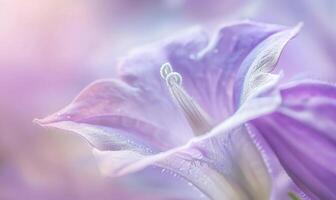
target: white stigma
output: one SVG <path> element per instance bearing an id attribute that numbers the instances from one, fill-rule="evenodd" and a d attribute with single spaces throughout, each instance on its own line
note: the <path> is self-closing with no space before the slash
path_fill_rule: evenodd
<path id="1" fill-rule="evenodd" d="M 183 113 L 191 127 L 195 135 L 198 136 L 204 134 L 211 129 L 211 121 L 209 117 L 206 112 L 202 110 L 200 106 L 194 101 L 182 87 L 182 76 L 178 73 L 173 71 L 173 69 L 169 62 L 162 65 L 160 72 L 161 77 L 165 80 L 171 94 L 175 102 L 179 107 Z"/>

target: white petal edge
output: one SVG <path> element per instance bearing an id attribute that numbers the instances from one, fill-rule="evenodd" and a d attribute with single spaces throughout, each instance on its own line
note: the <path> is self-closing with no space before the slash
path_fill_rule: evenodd
<path id="1" fill-rule="evenodd" d="M 246 57 L 241 65 L 242 70 L 248 69 L 246 73 L 243 77 L 239 77 L 244 79 L 240 98 L 240 103 L 242 103 L 254 93 L 259 87 L 263 87 L 267 82 L 272 81 L 274 74 L 270 74 L 274 69 L 285 46 L 292 38 L 296 36 L 302 27 L 304 23 L 300 23 L 293 27 L 280 32 L 274 34 L 267 38 L 262 42 Z"/>

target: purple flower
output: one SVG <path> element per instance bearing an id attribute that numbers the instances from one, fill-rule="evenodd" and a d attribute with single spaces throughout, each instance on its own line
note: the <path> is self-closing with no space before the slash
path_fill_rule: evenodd
<path id="1" fill-rule="evenodd" d="M 271 168 L 267 158 L 272 156 L 264 151 L 264 145 L 253 132 L 261 133 L 279 157 L 281 162 L 294 180 L 310 195 L 312 184 L 305 182 L 321 176 L 313 173 L 322 169 L 319 162 L 312 167 L 311 179 L 300 177 L 310 172 L 297 173 L 305 157 L 314 160 L 311 155 L 299 148 L 312 138 L 320 139 L 313 130 L 297 133 L 299 125 L 306 128 L 305 121 L 300 121 L 300 116 L 293 120 L 283 117 L 284 124 L 298 135 L 303 134 L 314 135 L 287 148 L 283 148 L 291 138 L 277 139 L 288 133 L 281 130 L 276 120 L 278 113 L 289 107 L 312 115 L 312 109 L 317 107 L 300 106 L 307 102 L 305 97 L 319 98 L 319 95 L 309 95 L 312 89 L 297 89 L 305 86 L 288 86 L 284 88 L 277 86 L 280 75 L 271 74 L 286 43 L 297 34 L 301 25 L 291 28 L 274 25 L 247 22 L 243 22 L 223 27 L 211 40 L 204 31 L 198 29 L 184 35 L 133 52 L 121 62 L 118 68 L 118 78 L 111 80 L 100 80 L 90 85 L 77 96 L 72 103 L 59 112 L 39 121 L 41 125 L 67 130 L 80 134 L 94 147 L 94 152 L 102 172 L 110 176 L 120 176 L 152 166 L 162 168 L 162 172 L 168 171 L 187 180 L 211 199 L 228 199 L 232 200 L 251 199 L 270 199 L 273 194 Z M 325 191 L 316 186 L 312 192 L 320 197 L 324 197 Z M 290 156 L 289 162 L 285 154 L 292 154 L 299 157 L 297 161 Z M 324 128 L 321 134 L 330 137 L 332 129 L 327 132 Z M 312 84 L 318 94 L 320 85 Z M 297 93 L 300 101 L 290 98 Z M 319 113 L 330 121 L 331 115 L 326 115 Z M 296 109 L 291 107 L 293 102 L 298 104 Z M 332 103 L 333 99 L 330 95 L 328 103 Z M 327 187 L 321 180 L 321 187 Z M 329 126 L 334 125 L 328 121 Z"/>

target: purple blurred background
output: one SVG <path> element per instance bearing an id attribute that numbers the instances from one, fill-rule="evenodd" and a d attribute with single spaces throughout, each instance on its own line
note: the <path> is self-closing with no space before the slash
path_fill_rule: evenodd
<path id="1" fill-rule="evenodd" d="M 289 44 L 281 58 L 279 68 L 285 72 L 285 80 L 309 77 L 332 82 L 336 81 L 336 28 L 333 23 L 336 19 L 336 1 L 330 0 L 315 1 L 311 0 L 176 0 L 34 0 L 27 1 L 12 0 L 0 0 L 0 86 L 1 90 L 0 109 L 0 200 L 28 199 L 139 199 L 139 192 L 146 199 L 162 199 L 162 189 L 167 192 L 166 199 L 174 198 L 174 194 L 169 194 L 169 187 L 162 186 L 161 191 L 150 189 L 146 190 L 136 187 L 126 187 L 123 180 L 113 180 L 104 178 L 100 175 L 89 147 L 86 142 L 71 134 L 60 134 L 60 131 L 44 129 L 32 123 L 33 118 L 40 118 L 63 107 L 83 88 L 95 79 L 113 77 L 116 62 L 132 48 L 156 41 L 163 37 L 168 37 L 196 25 L 201 25 L 211 33 L 223 24 L 244 19 L 255 20 L 292 26 L 302 21 L 305 25 L 298 37 Z"/>

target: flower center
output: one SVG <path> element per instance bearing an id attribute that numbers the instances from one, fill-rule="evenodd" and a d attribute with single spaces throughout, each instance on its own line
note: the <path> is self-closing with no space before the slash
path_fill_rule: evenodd
<path id="1" fill-rule="evenodd" d="M 178 106 L 180 108 L 192 129 L 195 135 L 198 136 L 204 134 L 211 129 L 212 125 L 211 124 L 211 120 L 205 111 L 202 110 L 202 109 L 192 97 L 188 95 L 188 93 L 183 89 L 182 84 L 182 76 L 178 73 L 173 71 L 173 69 L 169 62 L 162 65 L 160 72 L 162 78 L 165 80 L 168 87 L 171 95 L 175 102 Z"/>

